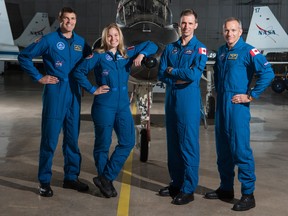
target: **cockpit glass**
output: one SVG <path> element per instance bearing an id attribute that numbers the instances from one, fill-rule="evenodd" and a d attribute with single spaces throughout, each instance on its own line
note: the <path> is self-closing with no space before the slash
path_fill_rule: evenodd
<path id="1" fill-rule="evenodd" d="M 167 0 L 144 0 L 146 1 L 140 0 L 130 0 L 126 1 L 123 1 L 123 5 L 119 4 L 117 11 L 116 21 L 118 25 L 123 26 L 129 26 L 135 23 L 143 21 L 151 21 L 163 26 L 171 25 L 172 23 L 172 15 L 171 11 L 167 6 Z"/>

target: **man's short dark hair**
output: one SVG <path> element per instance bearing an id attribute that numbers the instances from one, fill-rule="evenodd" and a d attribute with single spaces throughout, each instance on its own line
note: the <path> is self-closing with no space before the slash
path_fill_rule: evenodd
<path id="1" fill-rule="evenodd" d="M 64 13 L 74 13 L 76 16 L 76 11 L 70 7 L 63 7 L 59 13 L 59 18 L 61 18 L 62 17 Z"/>
<path id="2" fill-rule="evenodd" d="M 198 16 L 196 12 L 192 9 L 186 9 L 182 11 L 180 15 L 180 18 L 184 17 L 182 16 L 194 15 L 196 23 L 198 22 Z"/>

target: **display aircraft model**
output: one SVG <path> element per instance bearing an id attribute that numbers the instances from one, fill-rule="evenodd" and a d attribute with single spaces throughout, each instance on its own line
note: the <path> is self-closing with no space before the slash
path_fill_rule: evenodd
<path id="1" fill-rule="evenodd" d="M 10 62 L 17 61 L 17 57 L 20 49 L 26 47 L 38 38 L 52 31 L 49 23 L 48 14 L 46 13 L 37 12 L 24 31 L 15 41 L 13 38 L 9 20 L 6 8 L 5 2 L 4 0 L 0 0 L 0 28 L 2 33 L 0 39 L 0 74 L 4 72 L 4 62 L 6 61 Z M 37 62 L 41 62 L 41 59 L 34 59 L 33 61 Z"/>
<path id="2" fill-rule="evenodd" d="M 272 90 L 278 93 L 282 92 L 286 89 L 288 90 L 287 74 L 288 62 L 288 36 L 283 28 L 271 11 L 268 6 L 262 6 L 260 7 L 254 7 L 254 9 L 247 36 L 246 42 L 256 47 L 259 51 L 265 55 L 267 59 L 272 65 L 276 76 L 271 85 Z"/>
<path id="3" fill-rule="evenodd" d="M 178 26 L 172 23 L 172 12 L 169 6 L 170 0 L 115 0 L 118 4 L 116 18 L 116 24 L 121 28 L 124 38 L 124 43 L 127 48 L 148 40 L 153 41 L 158 47 L 157 53 L 144 59 L 141 67 L 136 67 L 132 66 L 129 81 L 133 86 L 133 90 L 131 96 L 131 102 L 134 98 L 140 114 L 140 125 L 136 125 L 137 139 L 137 146 L 140 147 L 140 159 L 142 162 L 146 162 L 148 158 L 148 151 L 151 139 L 150 132 L 150 111 L 153 100 L 153 92 L 157 87 L 157 91 L 165 92 L 165 86 L 157 81 L 158 68 L 161 55 L 166 45 L 179 39 Z M 101 39 L 97 39 L 94 44 L 93 48 L 99 47 L 101 43 Z M 204 117 L 206 119 L 205 114 Z"/>
<path id="4" fill-rule="evenodd" d="M 55 19 L 51 26 L 51 32 L 52 32 L 56 31 L 59 27 L 60 24 L 58 19 Z"/>
<path id="5" fill-rule="evenodd" d="M 132 66 L 129 80 L 133 85 L 133 90 L 131 96 L 131 102 L 134 97 L 137 107 L 140 112 L 140 125 L 136 125 L 137 139 L 137 146 L 140 147 L 140 159 L 142 162 L 146 162 L 148 158 L 148 152 L 151 139 L 150 132 L 150 111 L 153 100 L 153 87 L 158 85 L 157 81 L 158 67 L 161 55 L 166 45 L 179 39 L 178 28 L 173 25 L 172 20 L 172 12 L 169 6 L 168 0 L 117 0 L 118 4 L 116 19 L 116 24 L 121 28 L 124 38 L 124 44 L 128 47 L 138 44 L 144 41 L 151 40 L 158 46 L 158 50 L 156 54 L 145 59 L 141 67 L 136 67 Z"/>
<path id="6" fill-rule="evenodd" d="M 259 51 L 265 55 L 269 53 L 279 53 L 288 52 L 288 36 L 283 28 L 271 11 L 268 6 L 260 6 L 258 7 L 254 7 L 253 13 L 248 32 L 246 42 L 256 47 Z"/>

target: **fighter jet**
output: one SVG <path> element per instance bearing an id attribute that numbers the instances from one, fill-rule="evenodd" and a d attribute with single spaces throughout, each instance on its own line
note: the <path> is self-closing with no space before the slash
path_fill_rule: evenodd
<path id="1" fill-rule="evenodd" d="M 37 12 L 24 31 L 20 36 L 20 37 L 15 40 L 13 38 L 9 20 L 5 2 L 4 0 L 0 0 L 0 27 L 1 31 L 0 44 L 0 74 L 4 73 L 4 61 L 8 61 L 15 62 L 17 61 L 17 57 L 19 53 L 19 49 L 27 46 L 33 42 L 38 38 L 50 32 L 50 26 L 48 17 L 48 13 Z M 41 59 L 34 59 L 34 62 L 41 62 Z"/>
<path id="2" fill-rule="evenodd" d="M 286 89 L 288 90 L 288 69 L 288 36 L 287 34 L 268 6 L 258 6 L 253 8 L 253 13 L 249 28 L 247 37 L 246 42 L 256 47 L 259 51 L 265 55 L 268 61 L 272 64 L 274 71 L 276 75 L 271 85 L 272 90 L 277 93 L 281 93 Z"/>
<path id="3" fill-rule="evenodd" d="M 140 125 L 136 125 L 137 139 L 137 146 L 140 147 L 140 159 L 142 162 L 146 162 L 148 158 L 148 150 L 151 139 L 150 132 L 150 110 L 152 105 L 153 89 L 156 86 L 163 92 L 161 84 L 157 82 L 158 66 L 160 61 L 160 57 L 166 45 L 179 39 L 178 27 L 172 24 L 172 12 L 169 6 L 168 0 L 116 0 L 118 6 L 116 16 L 116 24 L 121 28 L 124 38 L 124 43 L 126 47 L 132 46 L 148 40 L 152 41 L 158 45 L 158 49 L 157 53 L 144 59 L 141 67 L 136 67 L 132 66 L 129 80 L 133 87 L 131 98 L 131 103 L 134 98 L 140 114 Z M 101 39 L 97 39 L 93 46 L 94 48 L 99 47 L 101 43 Z"/>

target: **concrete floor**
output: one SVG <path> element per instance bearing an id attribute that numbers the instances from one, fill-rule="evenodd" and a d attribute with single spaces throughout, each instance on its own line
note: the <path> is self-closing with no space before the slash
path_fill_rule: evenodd
<path id="1" fill-rule="evenodd" d="M 251 144 L 254 151 L 257 178 L 255 195 L 257 207 L 246 212 L 235 212 L 231 210 L 233 205 L 240 197 L 240 184 L 236 178 L 235 183 L 236 198 L 231 204 L 217 200 L 209 200 L 203 199 L 203 195 L 207 190 L 217 189 L 219 182 L 216 162 L 213 121 L 206 130 L 201 125 L 200 137 L 201 151 L 200 178 L 194 201 L 184 206 L 174 206 L 169 197 L 161 197 L 157 195 L 157 190 L 169 182 L 166 161 L 166 145 L 165 138 L 163 98 L 159 95 L 154 98 L 151 120 L 152 124 L 152 139 L 147 163 L 139 162 L 139 150 L 135 147 L 123 170 L 114 184 L 118 192 L 118 197 L 109 199 L 101 197 L 99 190 L 94 186 L 92 178 L 97 175 L 94 165 L 92 153 L 94 135 L 92 122 L 90 118 L 90 108 L 92 97 L 86 93 L 82 103 L 81 130 L 79 143 L 83 159 L 80 179 L 87 183 L 90 188 L 89 193 L 80 193 L 73 190 L 62 188 L 63 174 L 63 159 L 60 142 L 54 158 L 52 187 L 55 195 L 51 198 L 45 198 L 38 195 L 37 173 L 41 115 L 41 98 L 42 86 L 32 82 L 28 76 L 18 71 L 6 71 L 5 76 L 0 76 L 0 216 L 17 215 L 25 216 L 42 215 L 67 215 L 72 216 L 80 215 L 87 216 L 94 215 L 114 216 L 112 215 L 148 216 L 155 215 L 160 216 L 165 215 L 226 216 L 231 215 L 284 216 L 288 215 L 288 167 L 288 145 L 287 141 L 288 125 L 288 91 L 277 94 L 268 89 L 262 96 L 260 100 L 253 101 L 251 107 L 252 114 L 251 127 Z M 113 149 L 115 142 L 115 137 L 113 137 Z"/>

